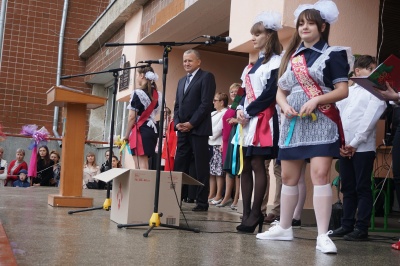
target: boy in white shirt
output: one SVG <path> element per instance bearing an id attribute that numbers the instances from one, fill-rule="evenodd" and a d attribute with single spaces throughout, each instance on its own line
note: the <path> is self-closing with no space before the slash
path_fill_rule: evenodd
<path id="1" fill-rule="evenodd" d="M 344 236 L 344 239 L 350 241 L 363 241 L 368 240 L 368 228 L 373 205 L 372 199 L 371 182 L 371 174 L 373 170 L 373 163 L 375 158 L 376 142 L 376 125 L 379 119 L 386 107 L 386 103 L 380 100 L 359 85 L 354 83 L 349 89 L 349 94 L 347 98 L 337 102 L 343 126 L 346 143 L 345 147 L 341 147 L 340 170 L 340 174 L 342 182 L 343 204 L 343 216 L 341 222 L 341 227 L 333 231 L 330 237 L 340 237 Z M 376 61 L 374 57 L 367 55 L 361 55 L 356 60 L 354 66 L 354 76 L 368 76 L 376 67 Z"/>

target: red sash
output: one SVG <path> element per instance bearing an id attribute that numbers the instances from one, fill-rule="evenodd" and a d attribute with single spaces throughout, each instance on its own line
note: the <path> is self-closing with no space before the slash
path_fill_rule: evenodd
<path id="1" fill-rule="evenodd" d="M 257 146 L 259 142 L 261 147 L 273 147 L 273 141 L 271 137 L 271 129 L 269 123 L 269 121 L 274 114 L 275 110 L 275 102 L 268 107 L 268 108 L 257 114 L 258 119 L 257 121 L 256 130 L 254 135 L 252 145 Z M 246 96 L 249 104 L 256 99 L 256 98 L 250 79 L 248 72 L 250 71 L 253 66 L 251 63 L 247 67 L 247 73 L 245 77 Z"/>
<path id="2" fill-rule="evenodd" d="M 149 106 L 145 109 L 139 119 L 134 125 L 131 131 L 131 133 L 129 139 L 129 144 L 131 149 L 135 150 L 135 155 L 145 155 L 144 152 L 141 134 L 139 129 L 143 124 L 148 119 L 155 107 L 157 102 L 158 102 L 158 92 L 154 88 L 153 93 L 153 99 Z"/>
<path id="3" fill-rule="evenodd" d="M 323 91 L 320 86 L 316 83 L 309 73 L 304 55 L 299 55 L 297 56 L 292 56 L 291 59 L 292 68 L 296 78 L 302 88 L 308 97 L 310 99 L 319 95 L 323 95 Z M 345 146 L 345 141 L 342 124 L 340 118 L 340 114 L 334 103 L 330 103 L 328 104 L 318 105 L 318 109 L 325 115 L 337 124 L 341 145 L 341 146 Z"/>
<path id="4" fill-rule="evenodd" d="M 254 100 L 256 99 L 253 88 L 252 87 L 250 79 L 248 72 L 252 69 L 253 65 L 254 64 L 249 64 L 247 67 L 247 72 L 245 76 L 245 81 L 246 95 L 249 104 Z"/>
<path id="5" fill-rule="evenodd" d="M 257 114 L 258 120 L 257 119 L 256 131 L 254 135 L 252 145 L 257 146 L 259 142 L 261 147 L 272 147 L 273 145 L 273 141 L 271 137 L 272 136 L 271 129 L 269 122 L 270 120 L 273 116 L 275 112 L 275 106 L 276 102 L 274 101 L 268 108 Z"/>

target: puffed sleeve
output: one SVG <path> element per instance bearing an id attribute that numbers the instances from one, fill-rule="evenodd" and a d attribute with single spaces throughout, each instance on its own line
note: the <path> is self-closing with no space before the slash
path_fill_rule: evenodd
<path id="1" fill-rule="evenodd" d="M 128 109 L 136 111 L 139 115 L 143 112 L 145 108 L 140 99 L 136 93 L 133 93 L 131 99 L 130 103 L 127 108 Z"/>
<path id="2" fill-rule="evenodd" d="M 348 80 L 348 76 L 350 68 L 348 60 L 348 58 L 346 50 L 342 50 L 338 51 L 333 51 L 329 54 L 329 58 L 326 63 L 326 67 L 324 70 L 324 78 L 328 78 L 330 80 L 326 82 L 328 83 L 335 84 L 341 82 L 347 82 Z"/>

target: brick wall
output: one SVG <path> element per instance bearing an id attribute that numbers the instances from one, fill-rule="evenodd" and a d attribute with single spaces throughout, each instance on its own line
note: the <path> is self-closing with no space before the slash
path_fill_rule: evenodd
<path id="1" fill-rule="evenodd" d="M 46 106 L 46 91 L 56 84 L 56 78 L 59 36 L 64 0 L 58 0 L 45 1 L 39 0 L 20 0 L 18 1 L 8 1 L 4 39 L 3 54 L 0 75 L 0 122 L 3 126 L 4 131 L 10 133 L 19 133 L 23 125 L 30 124 L 36 124 L 40 126 L 44 126 L 51 132 L 53 117 L 53 107 Z M 69 4 L 64 43 L 63 64 L 61 75 L 68 75 L 84 73 L 87 64 L 78 57 L 77 41 L 107 6 L 110 0 L 70 0 Z M 80 89 L 90 92 L 89 88 L 84 82 L 84 77 L 61 81 L 62 85 Z"/>
<path id="2" fill-rule="evenodd" d="M 123 46 L 111 47 L 106 47 L 102 46 L 99 50 L 89 57 L 86 63 L 85 73 L 102 71 L 108 67 L 116 61 L 119 62 L 122 54 Z M 105 43 L 124 43 L 124 33 L 125 31 L 123 26 Z M 84 80 L 89 80 L 93 76 L 86 76 Z"/>

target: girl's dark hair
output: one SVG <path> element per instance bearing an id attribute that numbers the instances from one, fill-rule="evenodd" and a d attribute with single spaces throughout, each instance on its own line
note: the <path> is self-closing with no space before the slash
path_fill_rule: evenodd
<path id="1" fill-rule="evenodd" d="M 39 151 L 42 147 L 43 148 L 46 150 L 46 154 L 43 160 L 44 160 L 45 164 L 45 165 L 49 165 L 51 160 L 50 159 L 50 155 L 48 147 L 46 145 L 42 145 L 38 148 L 37 157 L 36 155 L 37 161 L 38 162 L 39 162 L 41 158 Z"/>
<path id="2" fill-rule="evenodd" d="M 278 77 L 282 76 L 286 69 L 291 56 L 295 51 L 301 43 L 301 39 L 298 33 L 298 29 L 300 25 L 300 22 L 304 22 L 304 20 L 312 21 L 316 23 L 317 27 L 322 39 L 328 43 L 330 28 L 330 24 L 324 21 L 321 16 L 319 11 L 315 9 L 307 9 L 301 12 L 297 20 L 296 25 L 296 30 L 292 37 L 289 45 L 282 59 L 280 67 Z M 325 28 L 323 32 L 322 31 L 323 24 L 325 24 Z"/>
<path id="3" fill-rule="evenodd" d="M 369 67 L 372 64 L 376 64 L 376 58 L 372 56 L 368 55 L 360 55 L 356 57 L 354 64 L 354 69 L 356 68 L 360 68 L 364 69 Z"/>
<path id="4" fill-rule="evenodd" d="M 117 156 L 114 155 L 111 157 L 117 160 L 117 168 L 122 168 L 122 165 L 120 161 Z"/>
<path id="5" fill-rule="evenodd" d="M 264 64 L 269 61 L 271 57 L 275 54 L 280 55 L 282 52 L 283 48 L 279 40 L 277 32 L 273 30 L 265 28 L 262 22 L 256 22 L 252 27 L 250 31 L 250 33 L 254 35 L 256 34 L 260 34 L 264 32 L 268 35 L 268 39 L 265 48 L 264 60 L 263 60 L 262 64 Z"/>
<path id="6" fill-rule="evenodd" d="M 145 79 L 147 80 L 147 84 L 143 85 L 141 88 L 142 90 L 146 92 L 146 94 L 151 98 L 149 99 L 153 100 L 153 90 L 156 90 L 157 88 L 156 83 L 153 81 Z M 149 71 L 154 72 L 153 68 L 151 66 L 147 66 L 143 68 L 140 68 L 137 70 L 139 74 L 145 74 Z"/>

